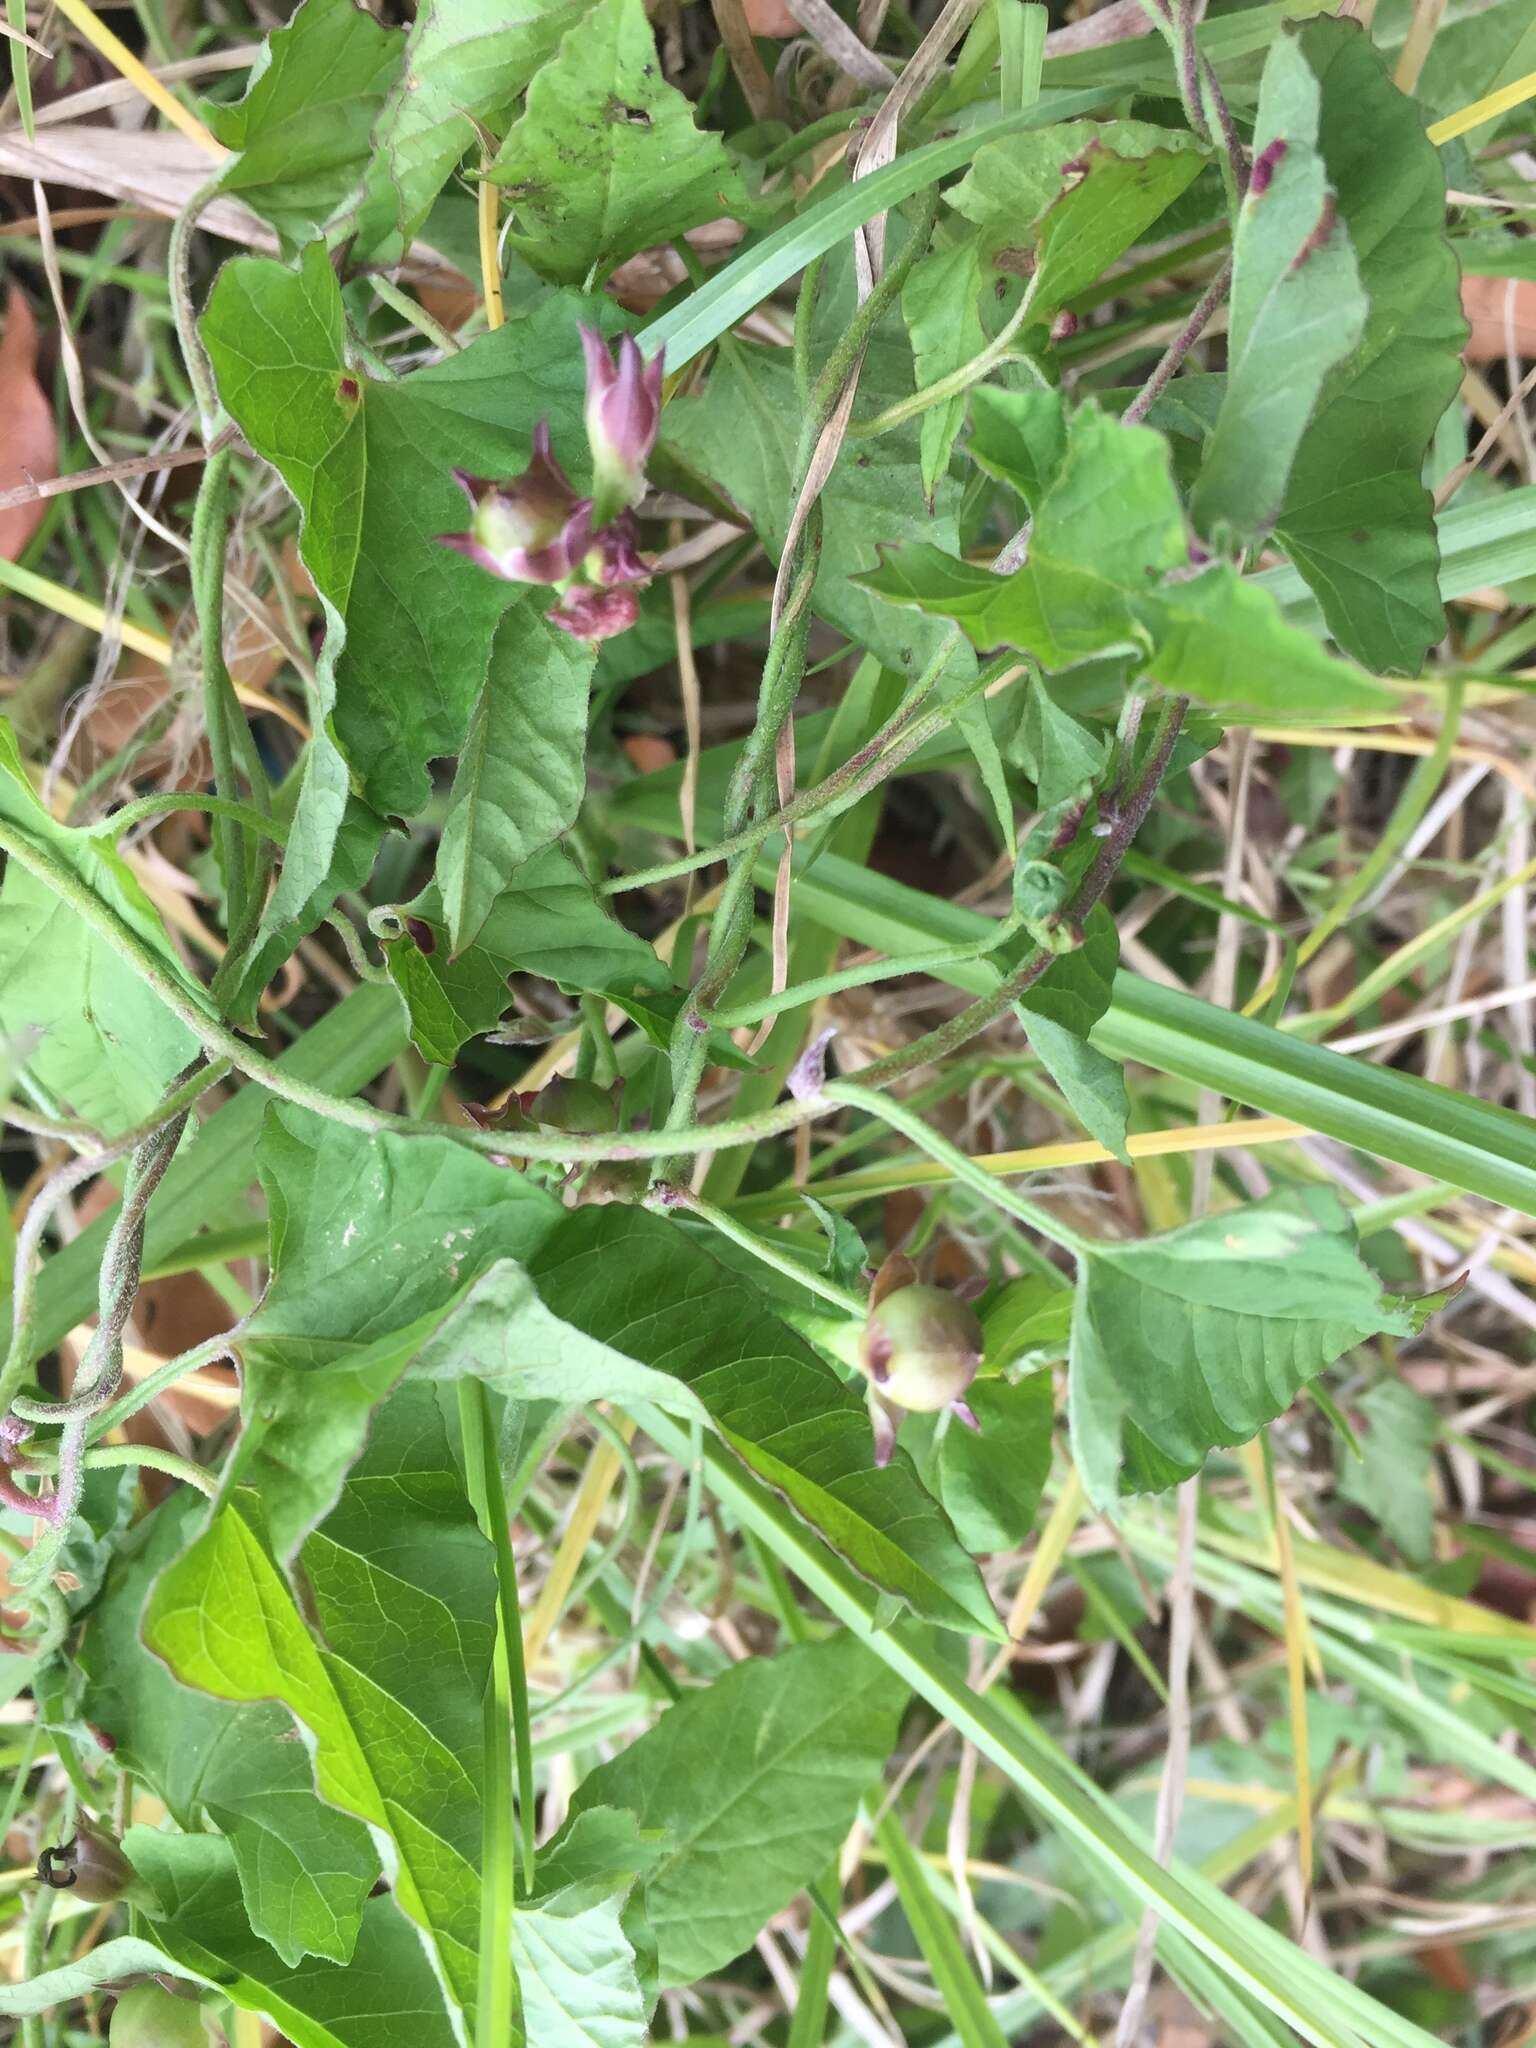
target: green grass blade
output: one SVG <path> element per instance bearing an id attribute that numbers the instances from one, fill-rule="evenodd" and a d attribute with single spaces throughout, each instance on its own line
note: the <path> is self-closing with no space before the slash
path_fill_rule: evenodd
<path id="1" fill-rule="evenodd" d="M 987 143 L 1075 117 L 1103 103 L 1104 91 L 1098 89 L 1048 93 L 1027 109 L 915 149 L 870 176 L 830 194 L 742 254 L 681 303 L 643 327 L 637 339 L 648 357 L 666 348 L 668 370 L 678 370 L 808 264 L 872 218 L 967 164 L 976 151 Z"/>
<path id="2" fill-rule="evenodd" d="M 825 2033 L 831 1975 L 837 1947 L 837 1938 L 832 1925 L 820 1912 L 813 1910 L 809 1918 L 806 1949 L 801 1968 L 797 1999 L 789 2030 L 787 2048 L 822 2048 Z M 835 1897 L 837 1875 L 834 1870 L 825 1889 Z"/>
<path id="3" fill-rule="evenodd" d="M 26 0 L 6 0 L 7 20 L 15 35 L 9 39 L 13 87 L 19 119 L 28 144 L 34 140 L 34 118 L 27 43 L 21 39 L 27 33 Z"/>
<path id="4" fill-rule="evenodd" d="M 993 2014 L 953 1922 L 934 1895 L 924 1865 L 908 1841 L 899 1815 L 893 1808 L 883 1816 L 875 1835 L 911 1928 L 932 1973 L 933 1981 L 964 2048 L 1007 2048 L 1007 2039 Z"/>

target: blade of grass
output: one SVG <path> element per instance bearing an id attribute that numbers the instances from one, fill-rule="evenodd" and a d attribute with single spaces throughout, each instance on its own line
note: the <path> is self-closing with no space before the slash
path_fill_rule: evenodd
<path id="1" fill-rule="evenodd" d="M 1310 1900 L 1314 1864 L 1313 1803 L 1306 1695 L 1308 1669 L 1321 1684 L 1321 1667 L 1295 1570 L 1290 1530 L 1277 1496 L 1272 1450 L 1267 1434 L 1243 1447 L 1243 1459 L 1252 1489 L 1267 1518 L 1280 1572 L 1283 1602 L 1287 1679 L 1297 1816 L 1297 1844 L 1304 1899 Z"/>
<path id="2" fill-rule="evenodd" d="M 513 1797 L 513 1747 L 518 1750 L 518 1800 L 523 1822 L 523 1878 L 525 1891 L 531 1891 L 533 1876 L 531 1735 L 522 1660 L 515 1563 L 511 1552 L 504 1492 L 488 1391 L 482 1381 L 470 1378 L 459 1381 L 458 1408 L 463 1444 L 466 1489 L 482 1531 L 495 1548 L 498 1586 L 498 1640 L 484 1702 L 480 1950 L 475 2039 L 487 2047 L 518 2039 L 520 2003 L 513 1954 L 512 1922 L 517 1884 Z"/>
<path id="3" fill-rule="evenodd" d="M 59 11 L 79 32 L 91 46 L 169 122 L 219 161 L 229 154 L 198 118 L 186 107 L 99 18 L 85 0 L 55 0 Z"/>
<path id="4" fill-rule="evenodd" d="M 1536 96 L 1536 72 L 1531 72 L 1488 94 L 1430 125 L 1426 131 L 1429 138 L 1437 146 L 1461 136 L 1509 111 Z"/>
<path id="5" fill-rule="evenodd" d="M 823 1913 L 814 1910 L 809 1914 L 806 1945 L 798 1985 L 798 1994 L 788 2033 L 787 2048 L 821 2048 L 825 2035 L 831 1975 L 837 1947 L 836 1935 Z M 829 1896 L 836 1896 L 836 1874 L 833 1870 L 822 1890 Z"/>
<path id="6" fill-rule="evenodd" d="M 26 18 L 26 0 L 7 0 L 6 9 L 7 22 L 11 33 L 9 37 L 13 88 L 23 132 L 29 145 L 34 141 L 33 105 L 28 57 L 28 49 L 42 49 L 27 33 Z"/>
<path id="7" fill-rule="evenodd" d="M 647 358 L 666 350 L 668 372 L 679 370 L 792 277 L 858 227 L 967 163 L 983 145 L 1087 112 L 1103 102 L 1103 90 L 1050 93 L 1033 106 L 958 135 L 931 142 L 899 157 L 889 166 L 828 195 L 728 264 L 678 305 L 650 322 L 636 337 Z"/>
<path id="8" fill-rule="evenodd" d="M 911 1929 L 926 1960 L 946 2015 L 954 2024 L 964 2048 L 1007 2048 L 1007 2039 L 992 2012 L 984 1990 L 976 1976 L 952 1919 L 935 1897 L 926 1868 L 909 1843 L 900 1817 L 893 1807 L 884 1814 L 874 1833 Z"/>

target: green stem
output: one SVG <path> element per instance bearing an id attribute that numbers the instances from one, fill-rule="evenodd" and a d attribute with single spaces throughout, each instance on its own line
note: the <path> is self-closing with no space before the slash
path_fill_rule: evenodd
<path id="1" fill-rule="evenodd" d="M 887 1093 L 879 1093 L 850 1082 L 839 1081 L 826 1084 L 825 1095 L 833 1102 L 860 1110 L 907 1137 L 955 1177 L 995 1205 L 1080 1259 L 1094 1250 L 1092 1241 L 1051 1215 L 1048 1211 L 1015 1191 L 937 1133 L 921 1116 Z"/>
<path id="2" fill-rule="evenodd" d="M 463 345 L 419 304 L 386 278 L 375 274 L 371 280 L 372 288 L 379 299 L 397 313 L 445 355 L 461 352 Z"/>
<path id="3" fill-rule="evenodd" d="M 1141 773 L 1112 814 L 1111 828 L 1086 876 L 1057 921 L 1066 928 L 1082 921 L 1105 894 L 1149 810 L 1172 757 L 1188 701 L 1181 697 L 1164 700 Z M 860 1070 L 865 1084 L 887 1082 L 912 1069 L 949 1056 L 1001 1016 L 1048 970 L 1057 955 L 1038 949 L 998 986 L 922 1038 Z"/>
<path id="4" fill-rule="evenodd" d="M 787 991 L 716 1011 L 714 1021 L 721 1029 L 734 1029 L 857 987 L 986 957 L 1019 929 L 1019 919 L 1012 915 L 999 921 L 994 931 L 979 941 L 906 955 L 892 956 L 799 983 Z"/>
<path id="5" fill-rule="evenodd" d="M 867 1306 L 863 1298 L 775 1248 L 772 1243 L 743 1225 L 725 1211 L 685 1186 L 665 1182 L 654 1185 L 649 1200 L 655 1208 L 684 1208 L 770 1268 L 853 1317 L 863 1320 Z"/>
<path id="6" fill-rule="evenodd" d="M 474 2039 L 479 2048 L 500 2048 L 518 2038 L 519 2000 L 513 1953 L 513 1921 L 516 1892 L 516 1846 L 513 1807 L 513 1716 L 505 1597 L 498 1547 L 498 1636 L 483 1702 L 481 1894 L 479 1974 Z M 494 1542 L 497 1519 L 492 1505 L 491 1480 L 499 1496 L 500 1486 L 487 1393 L 481 1381 L 465 1377 L 457 1387 L 464 1452 L 466 1486 L 484 1534 Z"/>
<path id="7" fill-rule="evenodd" d="M 231 453 L 225 448 L 212 454 L 204 468 L 193 516 L 190 551 L 190 570 L 199 630 L 203 675 L 205 725 L 217 792 L 226 804 L 239 805 L 236 728 L 244 735 L 249 749 L 249 735 L 225 661 L 223 642 L 225 561 L 230 520 Z M 258 880 L 253 841 L 237 818 L 221 806 L 215 817 L 215 836 L 228 902 L 228 924 L 231 929 L 245 925 L 249 903 Z M 258 767 L 251 775 L 253 795 L 264 796 L 264 781 Z"/>
<path id="8" fill-rule="evenodd" d="M 170 1476 L 194 1487 L 209 1499 L 217 1498 L 218 1477 L 172 1451 L 142 1444 L 98 1445 L 85 1453 L 84 1464 L 87 1470 L 126 1467 L 144 1467 Z"/>
<path id="9" fill-rule="evenodd" d="M 697 852 L 600 883 L 599 894 L 613 895 L 669 881 L 748 850 L 755 856 L 768 838 L 814 816 L 825 826 L 889 777 L 1009 670 L 1022 667 L 1012 653 L 985 664 L 971 683 L 946 702 L 918 718 L 916 713 L 932 692 L 959 643 L 957 632 L 948 635 L 906 698 L 875 735 L 819 783 L 800 793 L 776 813 Z"/>
<path id="10" fill-rule="evenodd" d="M 230 797 L 190 791 L 171 791 L 147 795 L 126 803 L 90 828 L 94 836 L 116 838 L 149 818 L 184 811 L 206 813 L 221 821 L 229 821 L 250 833 L 268 838 L 280 846 L 287 846 L 287 826 L 254 806 Z"/>
<path id="11" fill-rule="evenodd" d="M 612 1088 L 621 1077 L 617 1059 L 607 1026 L 605 999 L 596 996 L 582 995 L 579 1005 L 586 1042 L 590 1045 L 592 1058 L 592 1076 L 600 1087 Z"/>
<path id="12" fill-rule="evenodd" d="M 1032 310 L 1033 278 L 1029 289 L 998 335 L 969 361 L 932 384 L 897 401 L 873 418 L 849 427 L 850 439 L 877 436 L 964 392 L 987 377 L 995 366 L 1009 355 L 1014 337 L 1026 323 Z M 1024 362 L 1040 385 L 1048 389 L 1048 381 L 1040 367 L 1027 352 L 1020 352 L 1016 358 Z"/>
<path id="13" fill-rule="evenodd" d="M 135 1384 L 90 1420 L 88 1435 L 91 1440 L 109 1435 L 179 1380 L 210 1365 L 235 1358 L 234 1343 L 236 1332 L 230 1331 L 178 1355 Z"/>
<path id="14" fill-rule="evenodd" d="M 191 237 L 200 213 L 215 197 L 224 179 L 222 168 L 194 193 L 173 221 L 167 258 L 174 316 L 183 359 L 197 405 L 204 443 L 212 442 L 222 413 L 213 371 L 199 335 L 191 295 L 190 260 Z"/>
<path id="15" fill-rule="evenodd" d="M 28 1905 L 25 1924 L 22 1967 L 23 1980 L 28 1981 L 42 1974 L 46 1957 L 48 1928 L 56 1895 L 54 1888 L 39 1882 Z M 29 2015 L 22 2020 L 21 2040 L 24 2048 L 47 2048 L 44 2021 L 42 2015 Z"/>

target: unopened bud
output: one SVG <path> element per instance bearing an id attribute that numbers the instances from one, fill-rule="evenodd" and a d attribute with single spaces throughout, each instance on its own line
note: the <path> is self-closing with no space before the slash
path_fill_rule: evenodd
<path id="1" fill-rule="evenodd" d="M 621 337 L 616 364 L 601 334 L 584 325 L 579 329 L 586 362 L 585 420 L 594 469 L 594 521 L 599 527 L 639 502 L 645 488 L 645 466 L 655 443 L 660 418 L 663 361 L 660 353 L 646 363 L 633 336 Z"/>

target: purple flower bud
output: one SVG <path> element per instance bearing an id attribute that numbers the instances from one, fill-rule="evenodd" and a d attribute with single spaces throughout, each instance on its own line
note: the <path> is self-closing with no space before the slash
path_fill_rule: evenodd
<path id="1" fill-rule="evenodd" d="M 606 586 L 649 582 L 651 565 L 638 552 L 638 528 L 632 514 L 625 512 L 597 534 L 586 562 L 586 573 L 597 583 Z"/>
<path id="2" fill-rule="evenodd" d="M 661 352 L 646 363 L 632 335 L 622 336 L 616 365 L 600 333 L 583 325 L 580 332 L 586 363 L 585 421 L 594 468 L 594 516 L 600 525 L 639 502 L 645 488 L 645 464 L 655 444 L 660 416 L 663 358 Z"/>
<path id="3" fill-rule="evenodd" d="M 573 576 L 591 543 L 591 499 L 579 499 L 551 452 L 547 422 L 540 422 L 534 433 L 531 462 L 521 476 L 503 485 L 456 470 L 453 474 L 468 498 L 472 515 L 467 533 L 438 535 L 438 540 L 503 580 L 541 584 L 561 583 Z"/>
<path id="4" fill-rule="evenodd" d="M 576 638 L 595 643 L 628 630 L 639 619 L 639 600 L 632 588 L 624 587 L 598 589 L 577 584 L 566 592 L 560 603 L 547 614 L 549 622 Z"/>

